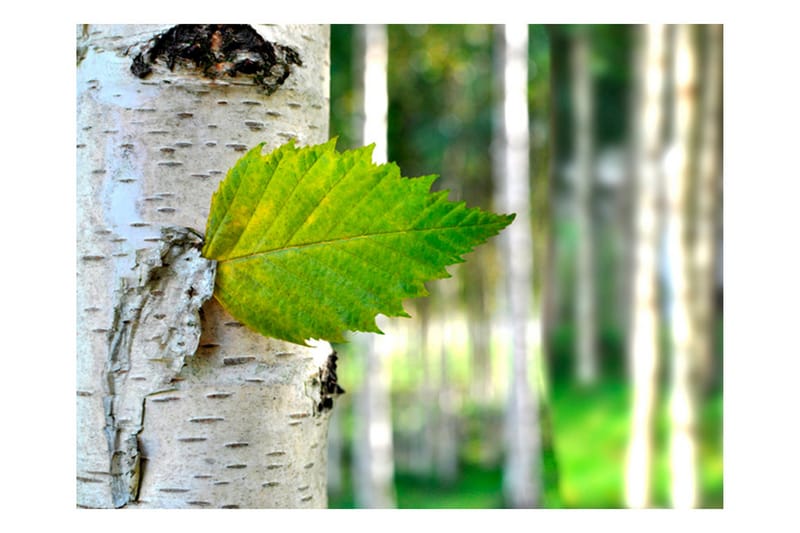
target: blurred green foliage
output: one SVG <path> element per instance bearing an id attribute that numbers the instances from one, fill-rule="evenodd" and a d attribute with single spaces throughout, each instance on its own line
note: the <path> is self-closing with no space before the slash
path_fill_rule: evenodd
<path id="1" fill-rule="evenodd" d="M 573 299 L 577 234 L 567 204 L 572 189 L 562 167 L 570 160 L 572 148 L 569 44 L 576 31 L 588 31 L 592 50 L 595 142 L 597 151 L 625 143 L 629 132 L 632 73 L 633 25 L 555 26 L 533 25 L 529 27 L 529 103 L 532 221 L 535 246 L 535 294 L 547 309 L 545 342 L 547 390 L 542 415 L 544 438 L 544 506 L 554 508 L 622 508 L 624 456 L 627 443 L 631 394 L 626 371 L 625 284 L 630 281 L 618 248 L 628 244 L 620 230 L 628 206 L 607 187 L 594 189 L 598 328 L 601 379 L 595 386 L 580 388 L 573 381 L 575 342 Z M 392 25 L 388 27 L 389 159 L 397 162 L 407 175 L 441 174 L 438 187 L 450 189 L 452 199 L 491 209 L 493 200 L 491 157 L 494 113 L 498 91 L 495 68 L 496 36 L 491 25 Z M 476 379 L 468 340 L 459 338 L 458 346 L 449 346 L 446 358 L 448 382 L 458 396 L 459 478 L 448 486 L 432 474 L 413 474 L 401 460 L 395 466 L 396 501 L 401 508 L 502 508 L 502 475 L 503 395 L 497 395 L 489 405 L 479 405 L 471 395 L 471 382 Z M 700 467 L 702 507 L 723 506 L 722 402 L 722 316 L 717 317 L 714 376 L 704 395 L 700 417 Z M 354 55 L 357 42 L 353 25 L 332 26 L 331 135 L 339 137 L 339 149 L 358 146 Z M 403 456 L 403 447 L 418 437 L 418 391 L 422 378 L 422 357 L 414 348 L 391 356 L 393 420 L 396 455 Z M 468 255 L 466 264 L 450 269 L 459 288 L 449 306 L 465 313 L 481 312 L 484 319 L 492 318 L 499 277 L 491 251 Z M 667 409 L 662 385 L 656 429 L 656 456 L 653 493 L 655 506 L 668 507 Z M 351 393 L 337 404 L 345 437 L 343 491 L 330 494 L 330 507 L 352 507 L 351 464 L 353 420 Z M 411 316 L 407 327 L 418 334 L 422 315 L 434 322 L 441 308 L 439 286 L 431 284 L 432 298 L 406 303 Z M 352 345 L 343 345 L 339 371 L 340 382 L 349 393 L 357 392 L 363 370 Z M 509 371 L 505 344 L 492 340 L 491 381 L 503 392 Z M 430 383 L 439 385 L 438 354 L 429 354 Z"/>
<path id="2" fill-rule="evenodd" d="M 558 380 L 553 387 L 551 399 L 555 453 L 545 459 L 545 482 L 544 508 L 622 508 L 624 463 L 629 421 L 629 388 L 622 380 L 608 379 L 590 389 L 576 387 Z M 485 412 L 467 410 L 462 414 L 467 430 L 462 445 L 460 476 L 454 485 L 445 485 L 433 476 L 420 476 L 399 468 L 395 476 L 398 508 L 502 508 L 502 461 L 498 459 L 487 464 L 480 461 L 481 435 L 480 427 L 491 426 L 495 435 L 501 432 L 502 414 L 498 410 Z M 701 413 L 700 484 L 702 497 L 701 506 L 707 508 L 722 508 L 723 501 L 722 392 L 716 389 L 705 403 Z M 654 506 L 668 508 L 669 481 L 667 448 L 668 428 L 666 398 L 661 398 L 657 428 L 657 440 L 654 479 Z M 330 495 L 330 508 L 353 508 L 351 470 L 348 452 L 343 465 L 345 477 L 342 492 Z M 351 428 L 351 421 L 344 426 Z"/>

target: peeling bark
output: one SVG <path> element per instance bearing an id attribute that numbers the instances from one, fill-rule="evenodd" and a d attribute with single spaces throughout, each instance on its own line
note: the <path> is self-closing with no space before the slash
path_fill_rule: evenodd
<path id="1" fill-rule="evenodd" d="M 264 40 L 297 50 L 303 58 L 270 96 L 252 75 L 208 77 L 199 68 L 167 68 L 160 55 L 152 72 L 142 80 L 131 72 L 132 59 L 171 27 L 155 25 L 102 26 L 84 25 L 77 27 L 77 481 L 78 507 L 326 507 L 325 444 L 330 403 L 339 390 L 335 384 L 335 359 L 327 342 L 308 348 L 266 338 L 243 327 L 212 299 L 214 263 L 199 256 L 200 237 L 192 229 L 204 229 L 212 195 L 224 173 L 248 148 L 265 141 L 269 150 L 293 138 L 300 145 L 324 142 L 328 127 L 328 29 L 323 26 L 247 26 Z"/>
<path id="2" fill-rule="evenodd" d="M 213 295 L 215 263 L 200 256 L 201 238 L 185 228 L 164 227 L 159 247 L 138 250 L 134 278 L 122 277 L 109 335 L 108 358 L 105 371 L 105 395 L 103 399 L 106 420 L 105 431 L 110 453 L 111 492 L 115 508 L 137 499 L 140 477 L 140 454 L 138 434 L 142 430 L 145 398 L 150 395 L 174 391 L 173 381 L 183 367 L 185 359 L 193 355 L 198 347 L 201 332 L 199 311 L 202 304 Z"/>

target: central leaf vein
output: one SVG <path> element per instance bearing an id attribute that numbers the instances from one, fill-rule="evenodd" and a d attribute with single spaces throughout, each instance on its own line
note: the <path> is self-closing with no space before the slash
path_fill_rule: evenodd
<path id="1" fill-rule="evenodd" d="M 432 232 L 464 229 L 469 228 L 479 228 L 493 226 L 497 226 L 497 223 L 488 223 L 474 224 L 467 226 L 448 226 L 433 228 L 413 228 L 398 230 L 371 233 L 353 236 L 340 237 L 324 240 L 315 241 L 283 247 L 261 250 L 247 254 L 229 257 L 223 260 L 226 263 L 232 263 L 246 260 L 265 255 L 270 255 L 319 246 L 341 243 L 353 242 L 359 240 L 367 240 L 377 236 L 400 235 L 414 233 Z M 396 248 L 392 248 L 393 251 L 402 252 Z M 409 257 L 413 259 L 418 259 L 410 256 Z"/>

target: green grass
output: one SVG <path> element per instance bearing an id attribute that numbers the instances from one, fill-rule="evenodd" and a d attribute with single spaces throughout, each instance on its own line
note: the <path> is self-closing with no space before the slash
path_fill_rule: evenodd
<path id="1" fill-rule="evenodd" d="M 434 479 L 426 479 L 403 473 L 396 474 L 397 500 L 398 508 L 417 509 L 431 509 L 435 508 L 450 509 L 484 509 L 501 507 L 502 501 L 501 485 L 502 481 L 500 469 L 494 468 L 485 468 L 472 464 L 464 464 L 461 469 L 459 479 L 451 486 L 442 485 Z"/>
<path id="2" fill-rule="evenodd" d="M 448 487 L 433 478 L 416 476 L 406 472 L 397 472 L 395 476 L 397 507 L 401 509 L 488 509 L 501 507 L 502 503 L 501 487 L 502 483 L 500 468 L 487 468 L 472 464 L 463 464 L 457 481 Z M 342 495 L 329 495 L 329 508 L 356 508 L 352 495 L 350 473 L 345 476 L 345 485 Z"/>
<path id="3" fill-rule="evenodd" d="M 629 389 L 620 382 L 609 381 L 588 389 L 562 385 L 554 387 L 552 404 L 556 454 L 559 462 L 559 491 L 564 507 L 583 508 L 623 508 L 624 463 L 629 427 Z M 704 403 L 700 415 L 700 477 L 701 507 L 722 508 L 723 498 L 722 406 L 722 395 L 717 393 Z M 653 504 L 658 507 L 669 507 L 669 459 L 668 452 L 669 422 L 666 400 L 661 398 L 656 420 L 655 441 Z"/>
<path id="4" fill-rule="evenodd" d="M 559 466 L 559 490 L 563 507 L 596 508 L 619 508 L 622 502 L 623 466 L 628 427 L 627 394 L 625 389 L 613 383 L 606 383 L 592 389 L 557 385 L 553 387 L 551 408 L 552 412 L 555 450 Z"/>

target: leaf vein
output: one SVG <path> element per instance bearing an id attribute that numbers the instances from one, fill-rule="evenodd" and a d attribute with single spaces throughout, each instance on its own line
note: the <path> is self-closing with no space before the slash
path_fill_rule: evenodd
<path id="1" fill-rule="evenodd" d="M 308 212 L 302 223 L 298 225 L 288 238 L 284 240 L 283 246 L 287 245 L 301 229 L 303 229 L 311 216 L 313 214 L 320 208 L 322 203 L 329 195 L 353 170 L 356 166 L 355 161 L 352 166 L 346 170 L 341 177 L 326 190 L 323 196 L 318 201 L 316 206 Z"/>
<path id="2" fill-rule="evenodd" d="M 287 198 L 291 197 L 299 184 L 300 184 L 311 169 L 316 165 L 320 158 L 319 155 L 314 161 L 303 173 L 297 180 L 289 193 L 288 192 Z M 230 247 L 230 251 L 235 250 L 242 238 L 247 232 L 251 224 L 257 217 L 251 216 L 248 220 L 244 228 L 237 238 L 237 241 Z M 269 226 L 264 231 L 264 235 L 266 235 L 278 219 L 283 211 L 290 202 L 287 201 L 282 203 L 279 210 L 273 216 Z M 257 212 L 266 192 L 269 188 L 265 186 L 257 203 L 255 211 Z M 271 175 L 274 177 L 278 173 L 281 163 L 290 158 L 282 158 Z"/>
<path id="3" fill-rule="evenodd" d="M 265 263 L 277 270 L 279 270 L 294 278 L 308 287 L 314 287 L 315 291 L 319 291 L 320 289 L 311 278 L 304 276 L 286 268 L 286 266 L 278 264 L 265 257 Z M 320 314 L 319 316 L 335 316 L 339 322 L 341 321 L 336 308 L 330 305 L 323 299 L 318 299 L 314 302 L 317 307 L 325 309 L 329 312 Z M 334 329 L 338 326 L 328 319 L 326 326 Z"/>
<path id="4" fill-rule="evenodd" d="M 488 222 L 486 223 L 476 224 L 465 226 L 458 225 L 429 228 L 411 228 L 372 233 L 352 236 L 347 236 L 330 239 L 315 241 L 278 248 L 267 249 L 241 255 L 229 257 L 222 261 L 229 263 L 241 261 L 255 257 L 268 255 L 317 246 L 339 243 L 344 243 L 359 240 L 366 240 L 377 236 L 398 235 L 409 233 L 417 233 L 477 228 L 493 226 L 497 226 L 497 222 Z M 396 251 L 402 251 L 395 248 L 386 247 Z"/>
<path id="5" fill-rule="evenodd" d="M 356 203 L 349 208 L 350 212 L 359 212 L 361 205 L 369 199 L 375 193 L 380 190 L 380 185 L 384 178 L 383 179 L 379 179 L 377 183 L 368 193 L 361 196 Z M 329 229 L 328 233 L 331 234 L 338 230 L 340 226 L 344 223 L 347 218 L 348 217 L 344 216 L 339 218 L 335 224 Z"/>

